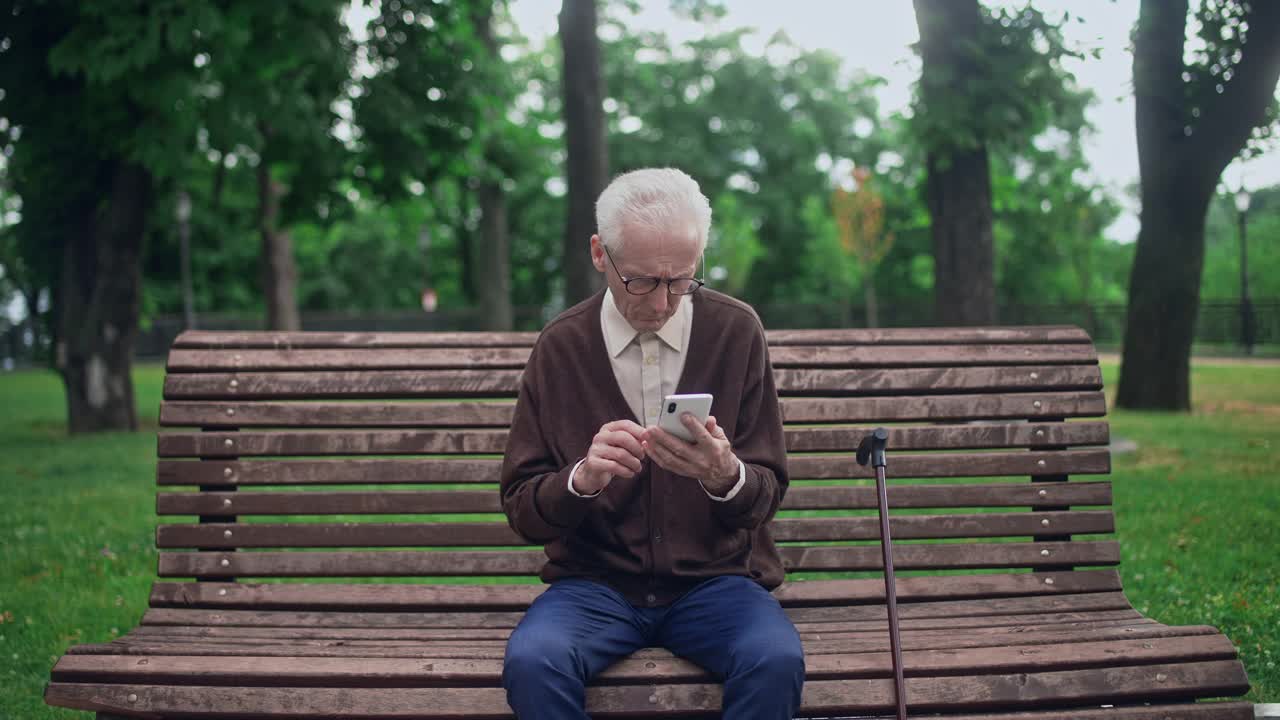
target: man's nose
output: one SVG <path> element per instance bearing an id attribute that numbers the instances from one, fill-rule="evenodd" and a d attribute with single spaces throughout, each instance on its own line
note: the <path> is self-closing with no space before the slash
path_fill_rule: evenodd
<path id="1" fill-rule="evenodd" d="M 670 302 L 668 288 L 664 282 L 649 295 L 651 307 L 656 311 L 664 311 Z"/>

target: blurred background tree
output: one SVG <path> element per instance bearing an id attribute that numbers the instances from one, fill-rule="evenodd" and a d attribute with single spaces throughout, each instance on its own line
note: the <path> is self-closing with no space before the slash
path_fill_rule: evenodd
<path id="1" fill-rule="evenodd" d="M 875 273 L 878 266 L 893 245 L 894 235 L 884 232 L 884 200 L 873 186 L 871 173 L 864 168 L 857 168 L 853 174 L 854 187 L 851 191 L 839 186 L 832 193 L 832 211 L 838 228 L 842 249 L 857 260 L 863 286 L 867 328 L 879 327 L 875 286 Z"/>

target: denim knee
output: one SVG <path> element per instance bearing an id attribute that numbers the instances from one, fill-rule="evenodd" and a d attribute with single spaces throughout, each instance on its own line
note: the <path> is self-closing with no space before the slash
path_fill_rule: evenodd
<path id="1" fill-rule="evenodd" d="M 576 649 L 563 634 L 554 630 L 542 631 L 535 628 L 518 628 L 509 637 L 503 664 L 503 686 L 510 687 L 510 682 L 523 680 L 546 681 L 556 676 L 582 677 L 585 672 Z"/>

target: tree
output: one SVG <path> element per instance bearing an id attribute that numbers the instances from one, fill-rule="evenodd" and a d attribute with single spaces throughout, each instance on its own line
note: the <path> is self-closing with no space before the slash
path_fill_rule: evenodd
<path id="1" fill-rule="evenodd" d="M 626 16 L 605 19 L 605 30 L 617 38 L 604 45 L 604 69 L 608 87 L 626 88 L 626 93 L 604 100 L 609 127 L 609 156 L 619 172 L 652 164 L 685 167 L 715 203 L 713 226 L 720 226 L 722 206 L 735 210 L 733 222 L 748 221 L 762 253 L 755 253 L 751 243 L 742 243 L 732 282 L 742 289 L 742 298 L 756 305 L 824 302 L 830 294 L 815 280 L 831 266 L 831 257 L 809 263 L 811 245 L 820 244 L 805 204 L 811 198 L 827 218 L 832 168 L 849 163 L 873 165 L 885 145 L 878 128 L 874 90 L 880 79 L 843 71 L 838 57 L 826 51 L 803 51 L 781 33 L 770 37 L 763 53 L 748 52 L 742 40 L 751 30 L 718 31 L 708 27 L 702 38 L 675 48 L 664 34 L 630 30 Z M 707 259 L 722 262 L 723 241 L 713 236 Z M 731 207 L 720 198 L 727 194 L 736 200 Z"/>
<path id="2" fill-rule="evenodd" d="M 462 259 L 464 292 L 477 307 L 479 328 L 504 331 L 513 327 L 510 192 L 527 167 L 539 160 L 521 152 L 535 133 L 508 119 L 515 95 L 511 69 L 502 58 L 503 31 L 509 22 L 501 2 L 439 4 L 425 0 L 397 0 L 385 3 L 371 24 L 373 39 L 367 44 L 374 74 L 361 83 L 354 110 L 363 132 L 362 163 L 375 194 L 392 201 L 402 200 L 416 187 L 435 195 L 453 196 L 464 187 L 454 225 L 447 230 Z"/>
<path id="3" fill-rule="evenodd" d="M 609 161 L 605 141 L 605 119 L 603 106 L 606 90 L 601 71 L 601 52 L 597 29 L 596 0 L 564 0 L 559 16 L 559 29 L 563 53 L 563 102 L 567 151 L 568 216 L 565 228 L 562 269 L 565 279 L 565 300 L 570 306 L 602 287 L 602 280 L 590 262 L 587 240 L 595 233 L 594 203 L 606 185 L 609 171 Z"/>
<path id="4" fill-rule="evenodd" d="M 1060 118 L 1082 114 L 1089 96 L 1074 89 L 1071 77 L 1060 66 L 1061 57 L 1074 54 L 1066 49 L 1058 27 L 1033 8 L 988 10 L 973 0 L 915 0 L 922 68 L 912 123 L 917 140 L 926 148 L 927 179 L 925 193 L 931 219 L 935 268 L 935 319 L 944 324 L 982 324 L 995 322 L 995 287 L 992 194 L 989 152 L 1021 147 Z"/>
<path id="5" fill-rule="evenodd" d="M 873 186 L 871 173 L 864 168 L 857 168 L 853 174 L 855 188 L 851 191 L 838 186 L 832 195 L 832 209 L 838 228 L 842 247 L 844 251 L 857 259 L 862 277 L 867 327 L 874 328 L 879 326 L 875 285 L 875 275 L 877 267 L 891 248 L 894 240 L 893 234 L 884 232 L 884 200 Z"/>
<path id="6" fill-rule="evenodd" d="M 22 198 L 22 221 L 11 230 L 27 267 L 52 297 L 54 364 L 63 377 L 70 432 L 137 429 L 137 420 L 130 372 L 140 304 L 140 259 L 160 181 L 174 171 L 173 160 L 194 128 L 191 68 L 192 29 L 202 9 L 175 0 L 122 9 L 109 2 L 0 4 L 6 23 L 0 43 L 0 114 L 12 127 L 13 150 L 8 172 L 14 192 Z"/>
<path id="7" fill-rule="evenodd" d="M 303 218 L 314 216 L 321 200 L 332 191 L 346 161 L 343 145 L 331 132 L 338 119 L 330 108 L 349 80 L 351 52 L 340 17 L 342 3 L 337 0 L 291 0 L 287 2 L 261 3 L 243 0 L 229 8 L 221 22 L 230 25 L 223 33 L 202 32 L 199 46 L 205 129 L 212 147 L 225 151 L 239 146 L 253 168 L 257 195 L 256 227 L 261 239 L 260 274 L 268 329 L 300 330 L 296 293 L 297 269 L 289 227 Z"/>
<path id="8" fill-rule="evenodd" d="M 929 148 L 926 196 L 931 216 L 935 270 L 935 304 L 937 321 L 945 325 L 992 324 L 995 320 L 995 294 L 990 175 L 985 137 L 976 136 L 948 147 L 940 144 Z M 982 80 L 974 48 L 980 46 L 981 18 L 977 0 L 914 0 L 920 36 L 921 71 L 920 98 L 926 113 L 958 113 L 962 98 L 955 97 Z"/>
<path id="9" fill-rule="evenodd" d="M 1117 407 L 1185 411 L 1190 409 L 1190 353 L 1199 301 L 1204 254 L 1206 212 L 1223 170 L 1245 147 L 1255 129 L 1269 125 L 1274 115 L 1275 91 L 1280 74 L 1280 2 L 1204 0 L 1196 13 L 1204 48 L 1188 63 L 1185 54 L 1188 0 L 1143 0 L 1135 35 L 1133 68 L 1141 193 L 1140 231 L 1129 286 L 1129 299 Z"/>

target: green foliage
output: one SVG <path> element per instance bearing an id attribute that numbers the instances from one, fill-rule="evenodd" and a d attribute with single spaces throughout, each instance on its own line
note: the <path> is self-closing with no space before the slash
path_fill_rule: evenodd
<path id="1" fill-rule="evenodd" d="M 1200 296 L 1205 300 L 1230 301 L 1239 299 L 1240 293 L 1240 240 L 1237 209 L 1233 197 L 1219 194 L 1210 205 L 1206 220 L 1206 248 Z M 1247 217 L 1249 281 L 1250 296 L 1255 300 L 1262 298 L 1280 298 L 1280 274 L 1275 270 L 1280 267 L 1280 186 L 1273 186 L 1254 192 Z"/>
<path id="2" fill-rule="evenodd" d="M 737 192 L 726 191 L 716 196 L 712 204 L 714 221 L 706 252 L 704 272 L 719 287 L 732 296 L 740 296 L 747 291 L 752 267 L 765 252 L 756 231 L 763 224 L 759 216 L 752 213 L 744 205 Z"/>
<path id="3" fill-rule="evenodd" d="M 963 62 L 971 69 L 961 78 L 945 66 L 928 76 L 922 76 L 917 86 L 911 122 L 913 136 L 931 152 L 943 156 L 985 145 L 991 150 L 1019 152 L 1048 127 L 1081 127 L 1084 123 L 1083 113 L 1090 96 L 1076 87 L 1073 76 L 1062 67 L 1064 57 L 1079 57 L 1081 53 L 1066 46 L 1059 23 L 1054 23 L 1029 3 L 1019 8 L 981 8 L 977 43 L 963 49 Z"/>
<path id="4" fill-rule="evenodd" d="M 745 282 L 744 297 L 753 302 L 821 300 L 825 296 L 807 277 L 812 270 L 803 263 L 809 231 L 802 213 L 805 198 L 827 196 L 831 188 L 827 170 L 818 168 L 820 156 L 835 164 L 841 159 L 873 165 L 882 144 L 875 131 L 879 119 L 872 91 L 880 80 L 844 71 L 833 53 L 800 49 L 780 34 L 771 38 L 763 56 L 746 52 L 741 41 L 748 30 L 715 32 L 706 26 L 704 36 L 678 48 L 663 34 L 631 30 L 626 17 L 608 16 L 603 22 L 602 37 L 616 38 L 604 44 L 602 64 L 610 99 L 605 101 L 611 170 L 616 173 L 647 165 L 675 165 L 690 171 L 710 198 L 717 198 L 727 191 L 735 192 L 745 210 L 762 221 L 755 231 L 765 252 Z"/>
<path id="5" fill-rule="evenodd" d="M 1193 5 L 1192 16 L 1189 26 L 1197 41 L 1190 44 L 1188 53 L 1184 61 L 1184 101 L 1176 110 L 1181 116 L 1183 126 L 1194 132 L 1205 109 L 1215 104 L 1236 72 L 1236 67 L 1243 55 L 1243 48 L 1249 38 L 1248 12 L 1245 0 L 1203 0 Z M 1267 107 L 1265 121 L 1253 130 L 1252 136 L 1241 154 L 1246 157 L 1256 157 L 1275 144 L 1271 142 L 1275 134 L 1277 122 L 1280 118 L 1280 100 L 1273 98 Z"/>

